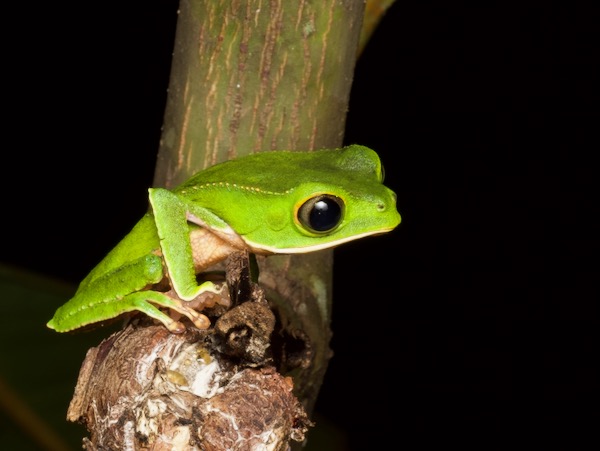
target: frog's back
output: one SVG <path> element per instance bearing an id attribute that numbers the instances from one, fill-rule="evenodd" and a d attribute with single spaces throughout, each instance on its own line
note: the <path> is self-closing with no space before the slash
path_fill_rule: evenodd
<path id="1" fill-rule="evenodd" d="M 333 174 L 343 172 L 346 179 L 356 178 L 358 182 L 366 179 L 377 180 L 380 176 L 381 167 L 379 158 L 374 151 L 364 146 L 353 145 L 340 149 L 330 149 L 311 152 L 273 151 L 262 152 L 231 160 L 208 168 L 200 172 L 174 190 L 176 192 L 186 191 L 191 187 L 212 184 L 234 183 L 243 186 L 250 186 L 272 191 L 285 192 L 309 180 L 313 182 L 330 182 Z"/>

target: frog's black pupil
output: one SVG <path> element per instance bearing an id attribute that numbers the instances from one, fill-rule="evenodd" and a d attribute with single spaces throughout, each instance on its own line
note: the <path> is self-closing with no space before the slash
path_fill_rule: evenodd
<path id="1" fill-rule="evenodd" d="M 324 197 L 315 202 L 309 216 L 310 226 L 316 231 L 322 232 L 327 231 L 337 226 L 342 214 L 341 206 L 334 200 L 326 197 Z"/>

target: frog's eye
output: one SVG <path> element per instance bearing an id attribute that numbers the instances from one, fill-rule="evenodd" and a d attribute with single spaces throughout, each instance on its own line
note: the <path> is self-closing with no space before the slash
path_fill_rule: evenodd
<path id="1" fill-rule="evenodd" d="M 298 209 L 297 217 L 300 223 L 311 232 L 316 233 L 326 233 L 331 231 L 339 225 L 343 214 L 344 204 L 341 198 L 327 194 L 322 194 L 309 199 Z"/>

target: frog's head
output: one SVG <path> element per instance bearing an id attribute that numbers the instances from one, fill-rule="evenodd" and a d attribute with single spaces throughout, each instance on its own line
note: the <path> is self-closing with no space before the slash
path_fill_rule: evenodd
<path id="1" fill-rule="evenodd" d="M 350 191 L 339 186 L 307 183 L 300 186 L 291 194 L 287 207 L 274 205 L 266 211 L 262 221 L 264 225 L 241 236 L 247 245 L 256 252 L 273 253 L 304 253 L 334 247 L 346 242 L 372 235 L 382 234 L 393 230 L 400 222 L 400 216 L 396 208 L 396 195 L 383 185 L 366 187 L 368 191 L 354 190 Z"/>
<path id="2" fill-rule="evenodd" d="M 265 157 L 265 163 L 253 174 L 260 174 L 260 179 L 244 182 L 251 187 L 244 202 L 240 202 L 236 212 L 225 219 L 255 253 L 304 253 L 329 248 L 364 237 L 389 232 L 399 225 L 401 219 L 396 207 L 396 194 L 383 184 L 383 170 L 377 154 L 364 146 L 350 146 L 343 149 L 318 151 L 310 153 L 277 152 L 280 161 L 273 161 Z M 269 156 L 268 152 L 256 156 Z"/>

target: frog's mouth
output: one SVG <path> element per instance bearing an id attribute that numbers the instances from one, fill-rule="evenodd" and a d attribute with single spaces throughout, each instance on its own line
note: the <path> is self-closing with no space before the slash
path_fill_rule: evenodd
<path id="1" fill-rule="evenodd" d="M 390 232 L 396 227 L 394 226 L 384 228 L 342 238 L 326 242 L 319 242 L 318 244 L 294 247 L 286 248 L 278 248 L 271 246 L 266 246 L 246 240 L 246 243 L 252 252 L 259 254 L 302 254 L 336 247 L 342 244 L 369 236 L 381 235 Z"/>

